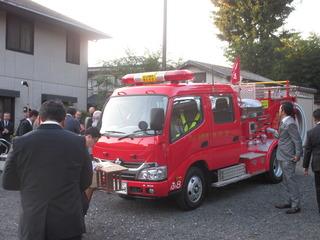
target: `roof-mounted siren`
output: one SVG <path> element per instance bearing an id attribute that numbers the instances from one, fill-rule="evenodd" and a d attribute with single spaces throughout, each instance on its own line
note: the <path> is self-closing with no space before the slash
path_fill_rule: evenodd
<path id="1" fill-rule="evenodd" d="M 137 85 L 148 84 L 166 82 L 176 83 L 182 81 L 193 80 L 194 78 L 194 73 L 188 70 L 173 70 L 171 71 L 149 72 L 144 73 L 128 74 L 124 76 L 121 80 L 122 84 L 129 85 Z"/>

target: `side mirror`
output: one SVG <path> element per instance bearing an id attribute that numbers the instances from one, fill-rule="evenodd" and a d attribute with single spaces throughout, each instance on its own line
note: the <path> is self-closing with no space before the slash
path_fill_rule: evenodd
<path id="1" fill-rule="evenodd" d="M 157 130 L 161 130 L 163 129 L 164 119 L 164 109 L 162 108 L 153 108 L 151 109 L 150 122 L 150 129 L 157 131 Z"/>

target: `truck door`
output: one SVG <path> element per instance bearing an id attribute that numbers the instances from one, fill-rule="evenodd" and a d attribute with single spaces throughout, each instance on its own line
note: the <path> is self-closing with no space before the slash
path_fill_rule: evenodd
<path id="1" fill-rule="evenodd" d="M 204 160 L 209 160 L 209 156 L 210 125 L 205 115 L 204 107 L 205 108 L 203 99 L 199 96 L 188 96 L 184 97 L 178 97 L 173 100 L 173 102 L 170 119 L 170 135 L 169 158 L 171 169 L 178 170 L 175 174 L 182 176 L 183 172 L 179 172 L 179 169 L 184 171 L 189 162 L 196 158 Z"/>
<path id="2" fill-rule="evenodd" d="M 236 164 L 239 162 L 239 158 L 241 145 L 240 144 L 241 131 L 240 124 L 239 113 L 236 108 L 236 101 L 231 94 L 218 94 L 210 96 L 212 115 L 212 140 L 210 146 L 211 151 L 211 155 L 210 168 L 215 169 L 224 167 Z"/>

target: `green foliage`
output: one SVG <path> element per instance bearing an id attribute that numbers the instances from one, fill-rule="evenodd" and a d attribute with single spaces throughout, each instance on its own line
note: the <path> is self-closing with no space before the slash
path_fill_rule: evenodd
<path id="1" fill-rule="evenodd" d="M 103 61 L 103 67 L 100 73 L 94 77 L 97 82 L 97 85 L 99 89 L 97 98 L 98 106 L 101 109 L 104 103 L 106 97 L 112 93 L 115 88 L 121 87 L 120 79 L 125 75 L 131 73 L 135 73 L 156 71 L 160 71 L 162 66 L 162 60 L 160 51 L 155 52 L 151 52 L 147 50 L 143 56 L 137 56 L 134 52 L 130 50 L 126 50 L 126 56 L 122 57 L 108 61 Z M 167 60 L 167 70 L 176 69 L 182 62 L 181 58 L 177 61 Z"/>
<path id="2" fill-rule="evenodd" d="M 290 5 L 294 0 L 244 0 L 240 1 L 234 0 L 211 0 L 217 9 L 214 13 L 214 23 L 220 31 L 219 38 L 224 41 L 227 41 L 229 45 L 226 52 L 226 57 L 232 62 L 236 56 L 240 56 L 242 68 L 268 77 L 273 77 L 274 59 L 279 58 L 279 52 L 275 50 L 281 47 L 281 42 L 278 30 L 283 25 L 285 20 L 294 8 Z"/>
<path id="3" fill-rule="evenodd" d="M 293 83 L 300 86 L 304 86 L 314 88 L 320 90 L 320 36 L 313 33 L 306 39 L 301 38 L 300 33 L 293 33 L 290 38 L 281 39 L 283 45 L 281 49 L 278 49 L 279 54 L 283 56 L 283 60 L 278 64 L 278 70 L 274 72 L 282 79 L 289 79 Z"/>

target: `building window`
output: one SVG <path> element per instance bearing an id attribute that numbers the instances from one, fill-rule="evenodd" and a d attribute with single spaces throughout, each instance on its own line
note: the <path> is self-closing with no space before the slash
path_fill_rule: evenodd
<path id="1" fill-rule="evenodd" d="M 74 64 L 80 64 L 80 38 L 78 34 L 68 32 L 67 35 L 66 54 L 66 62 Z"/>
<path id="2" fill-rule="evenodd" d="M 6 20 L 6 49 L 31 54 L 33 54 L 34 50 L 34 26 L 33 22 L 27 20 L 13 15 L 7 15 Z"/>
<path id="3" fill-rule="evenodd" d="M 214 118 L 214 122 L 218 124 L 226 123 L 230 122 L 234 122 L 234 113 L 232 101 L 232 96 L 224 95 L 220 95 L 218 96 L 210 96 L 210 98 L 212 106 L 212 110 Z"/>

